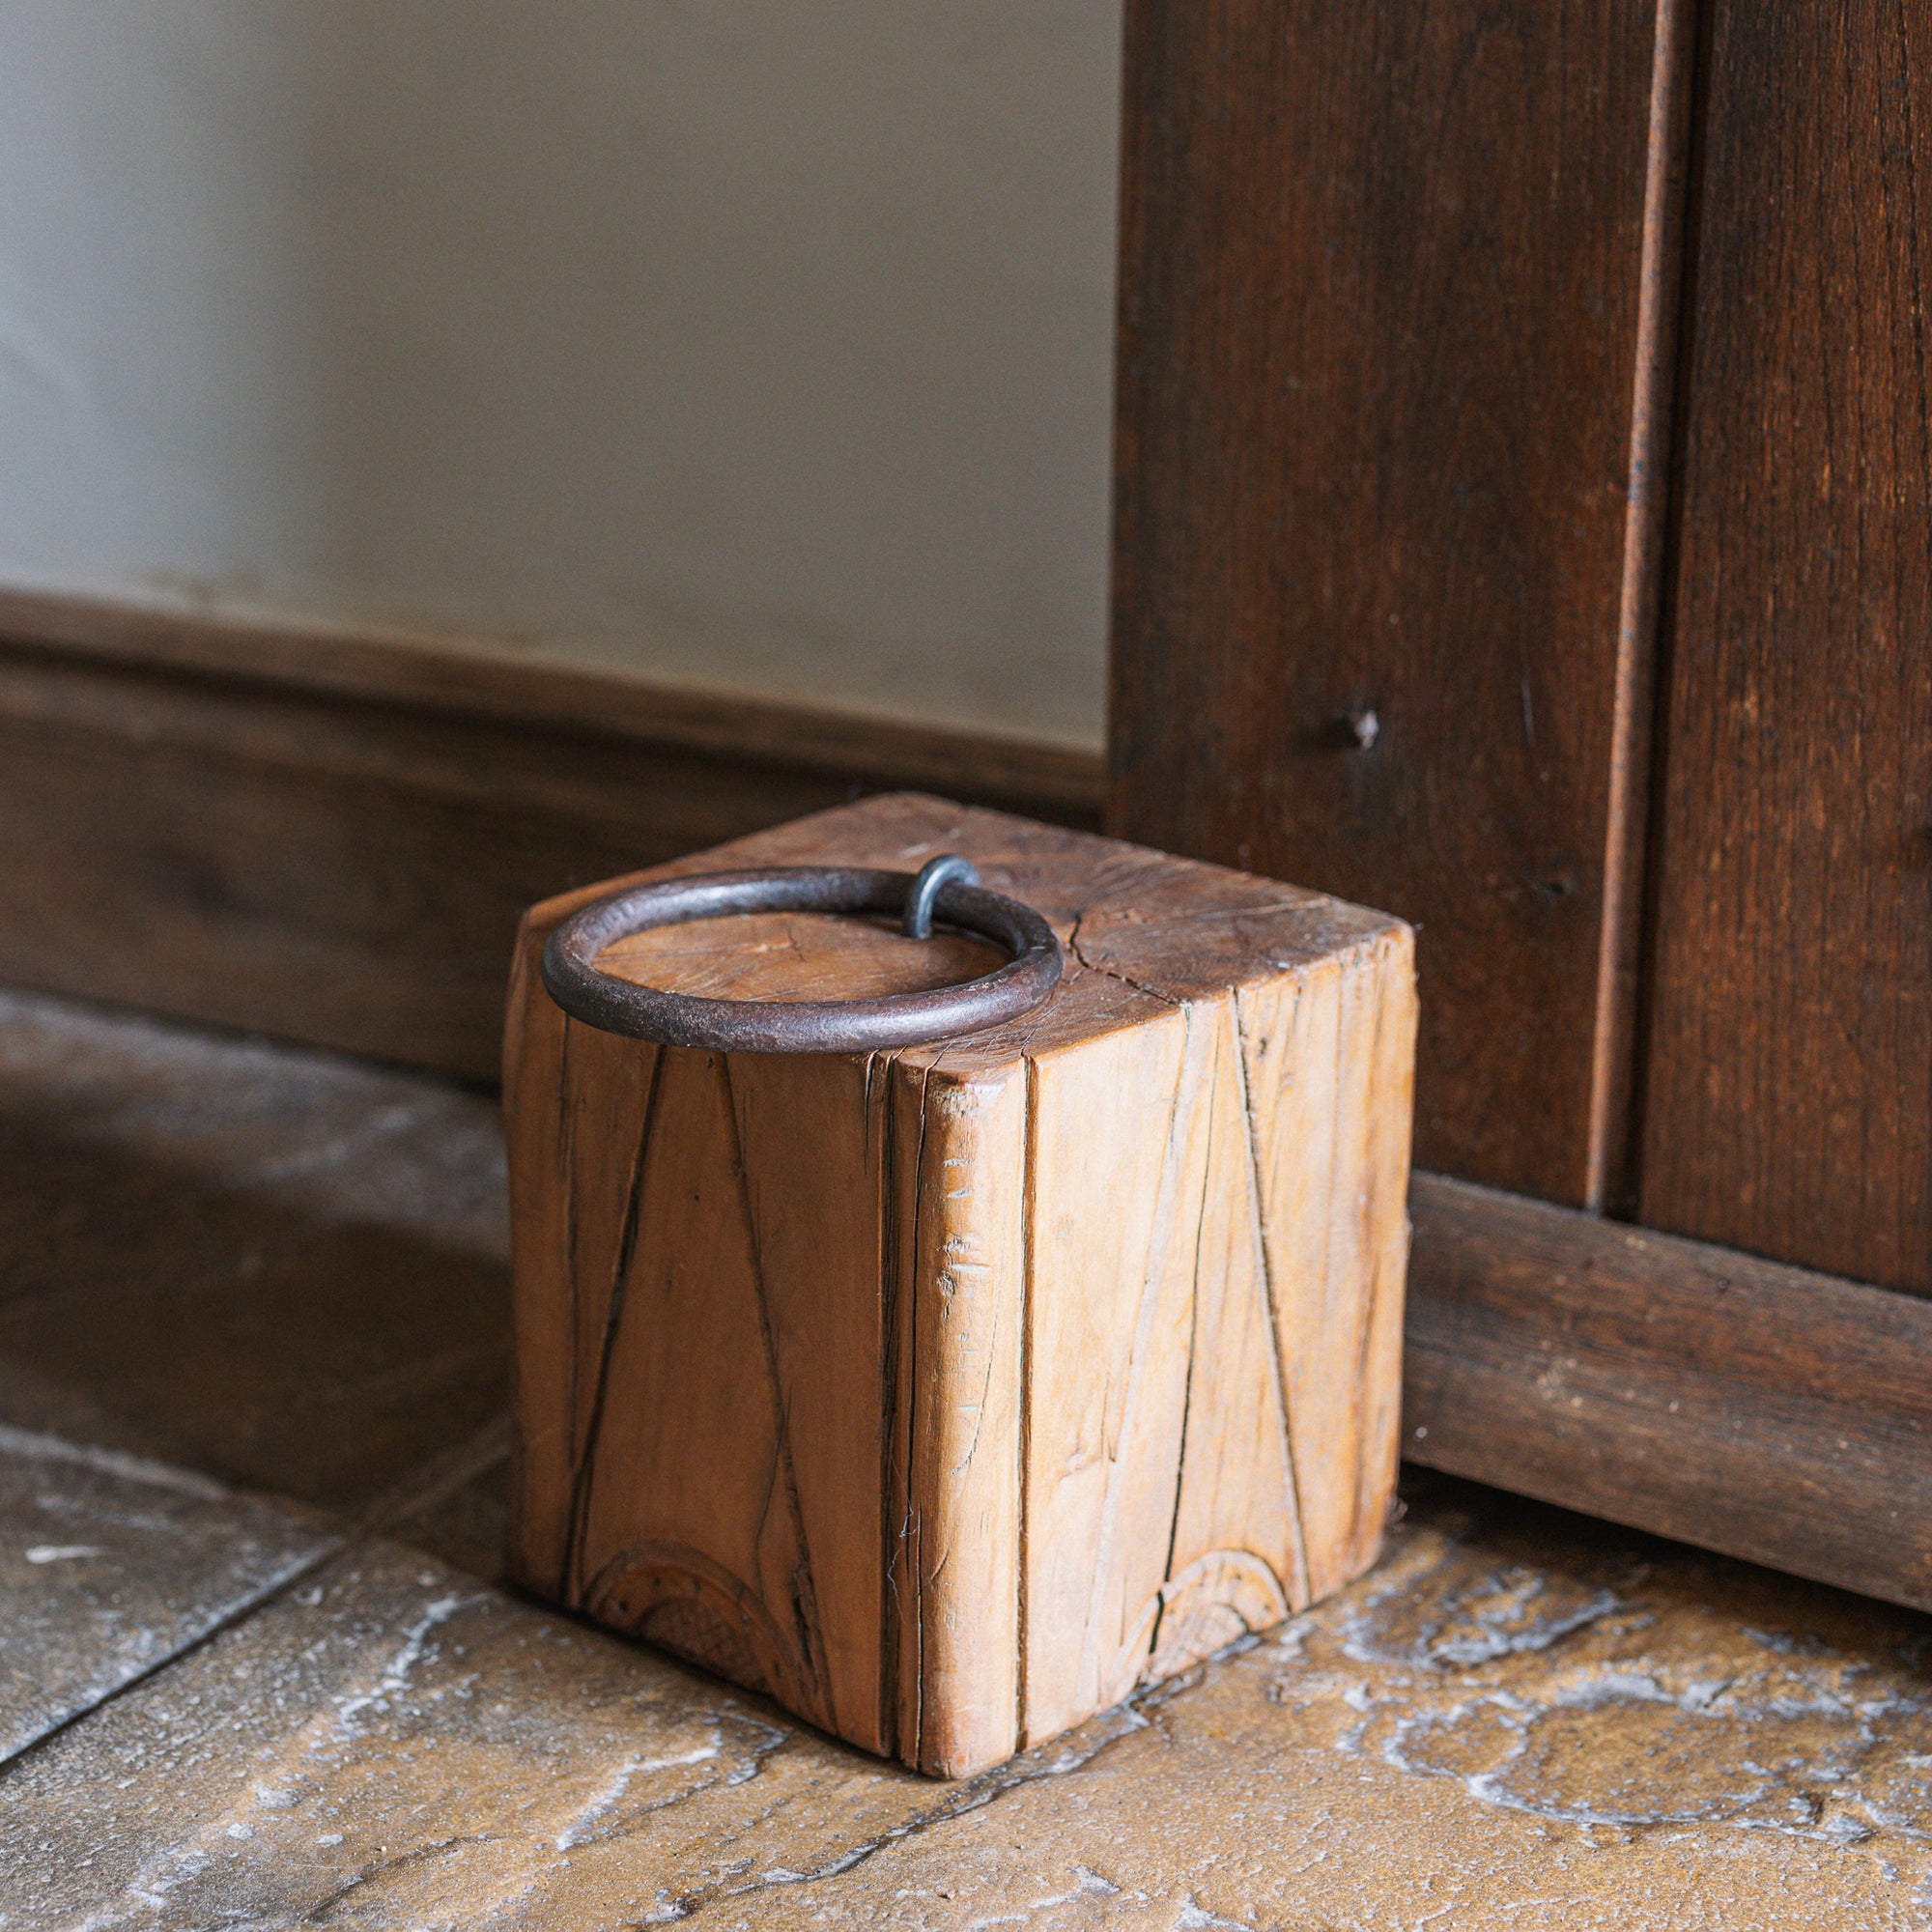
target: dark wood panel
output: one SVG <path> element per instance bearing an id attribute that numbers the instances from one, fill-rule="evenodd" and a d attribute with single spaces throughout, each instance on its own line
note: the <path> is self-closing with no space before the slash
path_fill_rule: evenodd
<path id="1" fill-rule="evenodd" d="M 737 751 L 726 700 L 661 737 L 615 706 L 610 730 L 509 720 L 504 668 L 485 665 L 470 684 L 456 653 L 440 659 L 438 700 L 398 701 L 377 675 L 366 699 L 347 695 L 357 668 L 307 640 L 314 677 L 273 658 L 273 680 L 214 676 L 164 663 L 141 665 L 137 625 L 115 652 L 111 635 L 85 650 L 0 646 L 0 980 L 171 1012 L 494 1081 L 510 952 L 522 908 L 563 888 L 662 861 L 870 791 L 949 776 L 968 798 L 1082 824 L 1097 817 L 1098 760 L 1088 760 L 1088 808 L 1077 806 L 1078 756 L 1045 747 L 1033 787 L 1023 749 L 990 740 L 977 768 L 970 739 L 910 731 L 897 771 L 889 728 L 858 724 L 849 768 L 838 769 L 831 720 L 811 716 L 789 753 L 773 708 L 752 708 Z M 223 633 L 187 630 L 181 649 L 225 647 Z M 419 673 L 368 645 L 392 685 Z"/>
<path id="2" fill-rule="evenodd" d="M 1589 1192 L 1597 1032 L 1605 869 L 1618 690 L 1618 648 L 1655 52 L 1653 7 L 1596 0 L 1203 4 L 1129 4 L 1118 431 L 1112 829 L 1379 905 L 1418 923 L 1423 998 L 1418 1157 L 1500 1184 L 1579 1202 Z"/>
<path id="3" fill-rule="evenodd" d="M 1414 1230 L 1406 1350 L 1405 1450 L 1409 1459 L 1672 1537 L 1925 1609 L 1932 1605 L 1932 1308 L 1918 1299 L 1423 1174 L 1410 1192 Z"/>
<path id="4" fill-rule="evenodd" d="M 1682 499 L 1659 850 L 1656 973 L 1643 1122 L 1640 1219 L 1896 1288 L 1932 1292 L 1932 519 L 1925 293 L 1932 276 L 1932 10 L 1858 0 L 1833 8 L 1716 3 L 1711 10 L 1684 415 Z"/>

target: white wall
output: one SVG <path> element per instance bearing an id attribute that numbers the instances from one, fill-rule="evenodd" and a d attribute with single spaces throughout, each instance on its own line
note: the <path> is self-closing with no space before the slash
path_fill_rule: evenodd
<path id="1" fill-rule="evenodd" d="M 1100 735 L 1120 0 L 0 0 L 0 581 L 495 638 L 537 653 L 670 679 L 1081 741 Z"/>

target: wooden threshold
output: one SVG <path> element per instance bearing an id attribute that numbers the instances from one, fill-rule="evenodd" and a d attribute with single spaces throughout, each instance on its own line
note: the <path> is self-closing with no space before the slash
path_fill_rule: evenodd
<path id="1" fill-rule="evenodd" d="M 521 910 L 565 888 L 643 867 L 876 790 L 925 789 L 1081 828 L 1097 824 L 1102 774 L 1098 753 L 688 692 L 406 639 L 340 634 L 14 592 L 0 594 L 0 980 L 270 1034 L 479 1079 L 497 1077 L 507 970 Z"/>
<path id="2" fill-rule="evenodd" d="M 1425 1173 L 1410 1190 L 1414 1236 L 1406 1338 L 1405 1453 L 1413 1462 L 1907 1605 L 1932 1607 L 1932 1302 Z"/>

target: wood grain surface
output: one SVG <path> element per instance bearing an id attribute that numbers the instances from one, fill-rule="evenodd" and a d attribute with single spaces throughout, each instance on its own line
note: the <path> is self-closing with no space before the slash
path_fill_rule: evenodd
<path id="1" fill-rule="evenodd" d="M 1629 828 L 1610 811 L 1619 733 L 1648 724 L 1619 673 L 1656 43 L 1653 7 L 1593 0 L 1335 7 L 1303 0 L 1184 6 L 1129 4 L 1115 540 L 1112 830 L 1385 906 L 1417 923 L 1423 1013 L 1418 1077 L 1417 1158 L 1503 1186 L 1580 1203 L 1592 1188 L 1593 1089 L 1622 1069 L 1596 1060 L 1600 976 L 1619 964 L 1604 934 L 1606 850 L 1622 860 Z M 1631 647 L 1646 650 L 1639 582 Z"/>
<path id="2" fill-rule="evenodd" d="M 1932 1486 L 1925 1477 L 1932 1441 L 1932 1309 L 1918 1299 L 1436 1177 L 1418 1174 L 1410 1198 L 1415 1227 L 1406 1333 L 1404 1453 L 1414 1461 L 1919 1608 L 1932 1608 Z"/>
<path id="3" fill-rule="evenodd" d="M 505 972 L 522 908 L 562 886 L 634 868 L 881 787 L 937 780 L 979 799 L 1092 823 L 1097 817 L 1098 761 L 1091 755 L 676 693 L 456 651 L 0 594 L 0 978 L 494 1081 L 498 1062 Z"/>
<path id="4" fill-rule="evenodd" d="M 854 1741 L 948 1776 L 993 1764 L 1340 1586 L 1375 1558 L 1393 1484 L 1414 1009 L 1407 930 L 1390 919 L 1288 887 L 1003 815 L 909 795 L 864 802 L 679 862 L 657 874 L 814 860 L 909 868 L 952 849 L 1052 921 L 1067 951 L 1067 976 L 1050 1004 L 1011 1027 L 887 1056 L 720 1056 L 615 1038 L 564 1018 L 534 980 L 535 952 L 582 893 L 533 909 L 521 945 L 505 1050 L 521 1424 L 510 1568 L 523 1583 L 694 1658 Z M 800 999 L 931 982 L 931 952 L 869 922 L 771 918 L 689 924 L 611 951 L 607 967 L 670 988 Z M 943 971 L 970 978 L 980 950 L 955 940 Z"/>
<path id="5" fill-rule="evenodd" d="M 1675 576 L 1639 1217 L 1649 1223 L 1899 1289 L 1932 1293 L 1932 464 L 1924 297 L 1932 262 L 1932 14 L 1857 0 L 1838 8 L 1713 6 L 1691 292 L 1679 554 Z"/>

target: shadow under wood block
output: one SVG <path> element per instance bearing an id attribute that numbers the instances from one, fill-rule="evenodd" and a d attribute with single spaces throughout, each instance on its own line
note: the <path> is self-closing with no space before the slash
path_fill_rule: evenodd
<path id="1" fill-rule="evenodd" d="M 507 1399 L 508 1323 L 500 1143 L 491 1101 L 430 1077 L 398 1074 L 314 1052 L 193 1032 L 38 996 L 0 992 L 0 1420 L 152 1457 L 336 1509 L 359 1510 L 437 1453 L 477 1433 Z"/>
<path id="2" fill-rule="evenodd" d="M 518 1330 L 519 1433 L 510 1566 L 523 1584 L 696 1660 L 852 1741 L 946 1776 L 979 1771 L 1332 1592 L 1376 1557 L 1394 1474 L 1414 1011 L 1409 931 L 1397 921 L 1291 887 L 1013 817 L 908 795 L 872 799 L 696 855 L 652 874 L 827 862 L 906 870 L 952 850 L 1055 924 L 1067 973 L 1049 1003 L 1007 1028 L 891 1054 L 758 1056 L 660 1048 L 565 1019 L 534 973 L 548 931 L 605 886 L 546 902 L 524 922 L 506 1047 Z M 977 976 L 986 960 L 964 939 L 914 942 L 880 924 L 805 915 L 706 922 L 642 934 L 609 950 L 604 967 L 652 985 L 735 997 L 846 999 Z"/>

